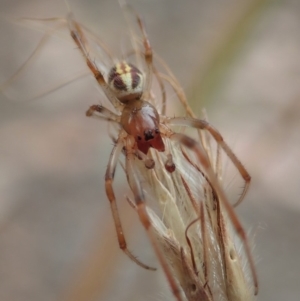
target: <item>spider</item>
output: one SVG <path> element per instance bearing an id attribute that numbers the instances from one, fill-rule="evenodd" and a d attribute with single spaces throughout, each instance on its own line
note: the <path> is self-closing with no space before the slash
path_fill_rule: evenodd
<path id="1" fill-rule="evenodd" d="M 223 139 L 220 133 L 211 125 L 207 121 L 194 118 L 188 110 L 190 117 L 168 117 L 164 115 L 165 108 L 160 114 L 152 103 L 150 90 L 153 74 L 159 81 L 163 80 L 158 75 L 153 62 L 153 52 L 143 23 L 140 17 L 136 15 L 137 21 L 142 37 L 144 50 L 142 55 L 147 69 L 144 75 L 136 66 L 124 60 L 120 61 L 111 66 L 107 79 L 89 55 L 87 41 L 81 26 L 70 12 L 67 18 L 70 34 L 83 56 L 88 67 L 106 96 L 114 108 L 114 112 L 100 104 L 92 105 L 86 112 L 87 117 L 98 117 L 117 124 L 120 129 L 110 156 L 105 175 L 105 187 L 107 196 L 109 200 L 117 234 L 119 245 L 123 252 L 132 260 L 145 269 L 154 269 L 141 262 L 128 250 L 120 219 L 113 187 L 114 176 L 120 155 L 124 153 L 126 162 L 124 167 L 129 185 L 133 193 L 135 206 L 140 220 L 147 233 L 170 285 L 173 293 L 177 300 L 182 300 L 178 286 L 162 253 L 153 235 L 151 220 L 146 208 L 145 197 L 139 177 L 134 165 L 136 159 L 143 161 L 146 169 L 153 169 L 156 163 L 149 155 L 149 149 L 166 154 L 167 159 L 165 163 L 166 170 L 171 174 L 176 168 L 176 164 L 166 146 L 166 141 L 173 141 L 188 149 L 194 153 L 208 179 L 225 208 L 233 226 L 243 242 L 250 265 L 256 294 L 258 290 L 258 283 L 254 265 L 245 232 L 225 194 L 219 183 L 206 154 L 201 147 L 198 141 L 184 134 L 173 131 L 171 127 L 177 125 L 194 128 L 200 131 L 204 130 L 214 138 L 219 148 L 223 149 L 237 169 L 245 182 L 243 192 L 235 205 L 241 202 L 245 195 L 249 186 L 251 178 L 247 171 Z M 179 96 L 180 91 L 171 83 Z"/>
<path id="2" fill-rule="evenodd" d="M 245 232 L 233 208 L 243 200 L 249 187 L 251 177 L 244 167 L 216 129 L 205 120 L 197 119 L 189 107 L 182 91 L 175 77 L 171 76 L 165 76 L 157 71 L 154 62 L 154 54 L 143 23 L 139 15 L 135 13 L 139 29 L 142 37 L 143 51 L 134 49 L 134 53 L 139 53 L 143 59 L 146 69 L 145 73 L 125 59 L 111 65 L 107 77 L 90 57 L 88 40 L 85 35 L 84 30 L 93 36 L 93 34 L 76 21 L 72 13 L 69 13 L 66 19 L 59 19 L 67 22 L 71 36 L 81 53 L 94 77 L 113 107 L 113 111 L 99 104 L 92 105 L 86 112 L 86 116 L 101 118 L 118 126 L 118 136 L 113 138 L 114 146 L 109 159 L 105 175 L 105 188 L 110 204 L 117 235 L 119 246 L 124 253 L 134 262 L 145 269 L 151 270 L 155 269 L 141 262 L 128 250 L 118 211 L 113 185 L 115 171 L 121 154 L 124 154 L 126 163 L 124 168 L 128 182 L 134 196 L 134 207 L 137 211 L 139 218 L 147 233 L 159 261 L 164 271 L 173 293 L 177 300 L 182 300 L 180 290 L 167 262 L 153 234 L 153 226 L 146 207 L 146 200 L 141 182 L 135 164 L 136 160 L 143 162 L 145 170 L 154 168 L 156 163 L 151 155 L 151 151 L 165 154 L 164 168 L 171 174 L 176 170 L 177 163 L 173 158 L 168 146 L 170 142 L 179 144 L 187 164 L 199 169 L 198 164 L 194 164 L 188 157 L 183 148 L 189 149 L 194 155 L 201 167 L 200 173 L 204 175 L 217 198 L 222 203 L 233 226 L 244 245 L 245 252 L 248 259 L 256 295 L 258 290 L 258 282 L 253 261 Z M 175 132 L 172 128 L 177 125 L 187 128 L 193 128 L 198 131 L 208 133 L 216 141 L 218 149 L 223 149 L 246 183 L 238 200 L 234 205 L 230 204 L 222 188 L 212 167 L 211 160 L 201 139 L 196 140 L 183 133 Z M 171 86 L 184 107 L 188 117 L 166 117 L 166 96 L 163 81 L 167 81 Z M 160 111 L 156 106 L 154 97 L 151 92 L 152 81 L 155 76 L 162 94 L 162 105 Z M 205 216 L 203 206 L 197 219 L 187 226 L 185 235 L 188 243 L 188 230 L 197 220 L 201 220 L 203 229 Z M 111 54 L 102 43 L 94 37 L 100 47 L 111 61 L 113 61 Z M 53 32 L 61 27 L 60 25 L 45 36 L 37 48 L 38 49 Z M 10 84 L 20 73 L 19 70 L 2 88 Z M 190 192 L 187 183 L 182 182 L 188 195 Z M 23 70 L 26 65 L 34 55 L 19 69 Z M 190 258 L 195 259 L 192 253 Z M 222 223 L 220 218 L 220 228 Z"/>

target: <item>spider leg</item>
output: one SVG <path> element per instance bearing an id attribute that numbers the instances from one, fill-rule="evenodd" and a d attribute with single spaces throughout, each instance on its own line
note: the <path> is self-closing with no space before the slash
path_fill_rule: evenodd
<path id="1" fill-rule="evenodd" d="M 101 113 L 103 116 L 104 117 L 109 120 L 114 121 L 119 123 L 120 121 L 120 116 L 113 112 L 101 105 L 93 105 L 89 107 L 89 108 L 86 112 L 86 116 L 90 117 L 91 116 L 100 116 L 95 114 L 96 113 Z"/>
<path id="2" fill-rule="evenodd" d="M 152 224 L 146 209 L 145 200 L 144 194 L 139 179 L 139 177 L 134 167 L 133 163 L 135 159 L 135 155 L 133 153 L 127 152 L 126 161 L 126 169 L 128 181 L 134 195 L 137 213 L 138 213 L 140 220 L 144 227 L 147 233 L 151 243 L 153 247 L 157 257 L 163 269 L 168 281 L 172 291 L 174 295 L 178 301 L 182 301 L 180 290 L 173 276 L 170 268 L 159 246 L 153 233 Z"/>
<path id="3" fill-rule="evenodd" d="M 46 43 L 54 33 L 60 29 L 64 26 L 65 26 L 65 23 L 60 23 L 53 28 L 48 29 L 43 36 L 34 50 L 26 60 L 10 78 L 0 85 L 0 92 L 4 91 L 7 87 L 8 87 L 26 70 L 41 51 L 42 49 L 46 44 Z M 57 19 L 60 21 L 64 21 L 66 20 Z"/>
<path id="4" fill-rule="evenodd" d="M 158 71 L 154 65 L 153 66 L 153 72 L 155 77 L 156 77 L 161 93 L 161 114 L 164 115 L 166 114 L 166 89 L 163 80 L 160 75 Z"/>
<path id="5" fill-rule="evenodd" d="M 207 121 L 198 119 L 191 118 L 177 117 L 172 118 L 166 118 L 165 123 L 171 125 L 179 125 L 191 127 L 202 130 L 206 130 L 210 133 L 217 143 L 224 151 L 237 169 L 244 180 L 245 184 L 242 192 L 237 202 L 233 204 L 234 207 L 241 203 L 245 196 L 248 190 L 251 181 L 251 177 L 246 169 L 239 160 L 230 148 L 226 143 L 221 135 L 214 127 L 210 125 Z"/>
<path id="6" fill-rule="evenodd" d="M 254 286 L 256 296 L 258 292 L 258 281 L 257 277 L 254 263 L 251 255 L 250 248 L 245 232 L 233 208 L 220 185 L 212 168 L 206 154 L 200 149 L 198 142 L 185 134 L 175 133 L 162 127 L 160 132 L 165 135 L 169 138 L 182 144 L 186 147 L 194 152 L 208 177 L 212 186 L 222 202 L 225 208 L 235 230 L 238 235 L 243 243 L 246 255 L 249 261 L 249 265 L 252 275 Z M 203 122 L 203 121 L 194 119 L 176 118 L 172 118 L 169 120 L 177 120 L 181 122 L 176 123 L 170 122 L 170 124 L 186 124 L 181 121 L 188 121 Z M 222 138 L 220 134 L 215 130 L 214 131 Z M 234 157 L 239 162 L 235 155 L 231 152 Z M 226 144 L 224 145 L 231 151 Z M 239 164 L 243 167 L 241 163 Z M 223 148 L 221 143 L 221 147 Z"/>
<path id="7" fill-rule="evenodd" d="M 153 53 L 151 45 L 146 32 L 144 24 L 141 19 L 139 15 L 136 12 L 137 21 L 140 28 L 141 32 L 143 36 L 143 43 L 145 52 L 144 55 L 145 60 L 147 67 L 146 80 L 145 91 L 150 91 L 152 81 L 153 67 Z"/>
<path id="8" fill-rule="evenodd" d="M 119 215 L 116 203 L 116 200 L 112 185 L 114 177 L 115 171 L 119 156 L 123 148 L 123 143 L 120 139 L 112 150 L 108 164 L 105 176 L 105 187 L 107 196 L 110 202 L 111 209 L 114 221 L 118 239 L 120 249 L 133 261 L 143 268 L 151 270 L 156 270 L 156 269 L 148 266 L 139 261 L 127 248 L 127 245 L 123 231 Z"/>
<path id="9" fill-rule="evenodd" d="M 71 36 L 81 52 L 84 57 L 86 61 L 87 65 L 94 75 L 95 78 L 105 94 L 115 108 L 120 109 L 121 105 L 119 101 L 109 87 L 104 78 L 104 76 L 90 57 L 89 53 L 88 52 L 88 43 L 84 34 L 78 22 L 75 21 L 73 16 L 70 12 L 67 18 L 70 32 Z"/>

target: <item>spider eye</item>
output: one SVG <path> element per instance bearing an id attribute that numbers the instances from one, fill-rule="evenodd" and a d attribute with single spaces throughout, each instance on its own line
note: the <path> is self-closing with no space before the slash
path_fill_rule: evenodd
<path id="1" fill-rule="evenodd" d="M 126 103 L 131 100 L 136 100 L 141 98 L 143 91 L 143 74 L 134 66 L 125 62 L 122 62 L 115 65 L 110 71 L 108 78 L 108 84 L 116 96 L 121 102 Z"/>

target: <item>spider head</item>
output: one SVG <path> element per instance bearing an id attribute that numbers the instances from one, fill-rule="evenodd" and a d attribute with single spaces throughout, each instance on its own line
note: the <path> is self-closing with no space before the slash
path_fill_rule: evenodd
<path id="1" fill-rule="evenodd" d="M 133 65 L 124 61 L 116 64 L 110 71 L 108 77 L 108 84 L 110 88 L 114 93 L 119 100 L 119 101 L 123 103 L 127 103 L 133 100 L 139 100 L 143 93 L 143 75 L 140 70 Z"/>

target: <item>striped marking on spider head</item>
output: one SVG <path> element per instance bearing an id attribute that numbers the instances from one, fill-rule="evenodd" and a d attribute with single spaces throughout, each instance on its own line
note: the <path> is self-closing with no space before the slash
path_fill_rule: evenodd
<path id="1" fill-rule="evenodd" d="M 108 83 L 111 89 L 119 100 L 124 103 L 127 103 L 128 101 L 140 99 L 142 95 L 143 91 L 143 75 L 140 70 L 133 65 L 129 63 L 122 61 L 124 62 L 117 63 L 110 71 L 108 77 Z"/>

